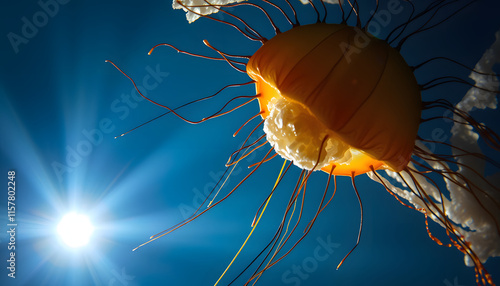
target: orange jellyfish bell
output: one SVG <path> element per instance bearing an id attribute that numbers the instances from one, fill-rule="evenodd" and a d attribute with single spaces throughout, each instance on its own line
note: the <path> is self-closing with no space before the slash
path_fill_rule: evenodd
<path id="1" fill-rule="evenodd" d="M 421 116 L 421 104 L 420 89 L 411 69 L 397 50 L 393 48 L 385 41 L 376 38 L 361 29 L 341 24 L 318 23 L 297 27 L 278 35 L 266 42 L 250 59 L 247 65 L 247 74 L 256 81 L 259 104 L 267 123 L 275 121 L 278 126 L 265 128 L 268 140 L 279 154 L 297 164 L 301 159 L 294 155 L 304 156 L 304 148 L 311 148 L 309 162 L 315 163 L 320 144 L 311 144 L 310 137 L 304 142 L 291 142 L 295 140 L 301 140 L 297 130 L 301 128 L 309 132 L 318 125 L 322 127 L 316 134 L 316 138 L 320 143 L 324 136 L 329 135 L 326 144 L 321 145 L 324 151 L 318 167 L 329 173 L 334 165 L 333 174 L 350 176 L 362 174 L 374 169 L 389 168 L 395 171 L 400 171 L 407 166 L 413 151 Z M 282 108 L 287 105 L 295 115 L 284 114 L 288 111 L 275 111 L 277 118 L 269 118 L 278 104 Z M 296 125 L 289 129 L 295 134 L 274 134 L 274 131 L 284 133 L 282 124 Z M 341 154 L 330 156 L 331 160 L 325 160 L 332 152 Z M 317 122 L 303 122 L 305 117 Z M 301 168 L 310 169 L 315 166 L 302 166 L 298 163 Z M 293 152 L 294 145 L 301 151 Z"/>

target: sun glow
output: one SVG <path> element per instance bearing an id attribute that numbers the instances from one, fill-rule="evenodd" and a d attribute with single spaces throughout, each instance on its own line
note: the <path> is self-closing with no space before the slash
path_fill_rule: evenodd
<path id="1" fill-rule="evenodd" d="M 75 248 L 84 246 L 88 243 L 93 232 L 94 228 L 90 221 L 88 217 L 84 215 L 75 213 L 69 213 L 64 216 L 61 220 L 57 227 L 57 231 L 63 242 L 70 247 Z"/>

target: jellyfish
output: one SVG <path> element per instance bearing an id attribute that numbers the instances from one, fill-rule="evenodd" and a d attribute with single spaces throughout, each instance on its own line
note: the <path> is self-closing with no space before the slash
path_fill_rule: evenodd
<path id="1" fill-rule="evenodd" d="M 364 21 L 362 5 L 356 1 L 300 1 L 306 5 L 310 5 L 316 13 L 316 23 L 302 23 L 291 1 L 286 0 L 279 5 L 269 1 L 173 0 L 173 8 L 184 10 L 190 23 L 200 18 L 206 18 L 234 28 L 249 40 L 263 44 L 250 56 L 229 54 L 205 41 L 203 42 L 220 56 L 213 57 L 187 52 L 167 43 L 155 45 L 150 52 L 161 46 L 168 46 L 179 52 L 202 58 L 225 61 L 238 72 L 246 73 L 252 80 L 246 83 L 228 85 L 214 94 L 175 108 L 161 104 L 143 95 L 146 99 L 166 109 L 188 123 L 197 124 L 232 112 L 253 101 L 258 100 L 259 111 L 241 126 L 261 118 L 237 151 L 229 156 L 226 172 L 218 183 L 217 193 L 204 210 L 198 209 L 190 218 L 152 237 L 149 243 L 185 225 L 225 200 L 262 165 L 278 156 L 284 159 L 283 167 L 268 197 L 257 210 L 247 242 L 263 214 L 274 191 L 292 165 L 302 170 L 290 198 L 281 224 L 265 252 L 265 256 L 247 283 L 258 281 L 262 273 L 284 258 L 309 232 L 318 216 L 330 202 L 326 197 L 332 178 L 336 187 L 336 176 L 348 176 L 358 199 L 361 216 L 357 242 L 338 264 L 339 268 L 360 242 L 362 236 L 363 206 L 356 184 L 356 177 L 365 175 L 380 184 L 404 206 L 423 214 L 428 236 L 438 244 L 456 248 L 464 254 L 465 264 L 475 268 L 477 285 L 494 285 L 493 279 L 483 265 L 489 257 L 500 257 L 500 193 L 497 176 L 489 179 L 484 173 L 485 165 L 499 168 L 500 164 L 482 153 L 478 141 L 483 141 L 493 150 L 500 151 L 500 137 L 484 124 L 475 120 L 469 113 L 474 109 L 496 108 L 499 86 L 492 66 L 500 61 L 500 31 L 495 43 L 488 49 L 474 68 L 469 68 L 471 81 L 451 76 L 445 76 L 420 84 L 414 71 L 436 62 L 449 62 L 460 68 L 468 67 L 447 57 L 436 57 L 411 67 L 401 55 L 401 49 L 410 38 L 448 21 L 475 1 L 464 2 L 451 13 L 436 19 L 445 8 L 455 1 L 434 1 L 419 11 L 411 1 L 402 2 L 411 12 L 407 21 L 397 26 L 382 40 L 367 30 L 380 8 L 379 1 L 374 1 L 375 11 Z M 329 174 L 325 190 L 317 211 L 307 225 L 303 235 L 289 248 L 285 248 L 300 219 L 289 229 L 297 204 L 306 191 L 308 181 L 316 170 Z M 255 84 L 255 96 L 235 96 L 216 112 L 199 120 L 188 119 L 180 110 L 185 106 L 213 98 L 228 87 Z M 270 145 L 269 150 L 261 160 L 251 165 L 251 171 L 221 199 L 215 200 L 235 165 L 257 150 Z M 470 85 L 470 90 L 457 105 L 442 99 L 427 100 L 425 91 L 451 82 Z M 257 29 L 231 11 L 243 6 L 249 6 L 264 14 L 275 33 L 270 39 L 265 38 Z M 427 139 L 420 131 L 423 124 L 442 119 L 453 121 L 450 143 Z M 445 230 L 448 242 L 437 238 L 428 228 L 429 218 Z M 331 4 L 340 11 L 341 19 L 335 24 L 326 21 Z M 438 154 L 428 148 L 429 143 L 448 148 L 449 153 Z M 262 128 L 265 134 L 252 142 L 248 139 L 257 128 Z M 212 13 L 225 13 L 232 21 L 212 17 Z M 277 17 L 289 24 L 286 30 L 277 24 Z M 241 99 L 247 100 L 233 108 L 227 107 Z M 428 117 L 437 110 L 443 115 Z M 236 258 L 237 254 L 223 273 L 221 279 Z"/>

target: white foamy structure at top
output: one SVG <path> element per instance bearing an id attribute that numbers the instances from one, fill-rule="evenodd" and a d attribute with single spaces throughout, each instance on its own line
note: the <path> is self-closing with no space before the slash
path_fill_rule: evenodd
<path id="1" fill-rule="evenodd" d="M 201 17 L 200 15 L 208 15 L 219 12 L 220 7 L 223 5 L 241 2 L 245 0 L 211 0 L 207 1 L 203 0 L 174 0 L 172 5 L 174 9 L 183 9 L 186 13 L 186 17 L 189 23 L 191 23 L 195 21 Z"/>
<path id="2" fill-rule="evenodd" d="M 423 208 L 428 213 L 438 213 L 436 207 L 440 209 L 444 206 L 449 220 L 455 223 L 455 227 L 483 263 L 490 257 L 500 256 L 500 237 L 496 222 L 500 222 L 500 209 L 497 204 L 500 200 L 500 193 L 491 186 L 500 186 L 500 172 L 485 178 L 491 183 L 491 185 L 484 181 L 479 175 L 485 176 L 485 161 L 473 156 L 458 156 L 463 153 L 453 148 L 453 154 L 458 164 L 457 172 L 471 182 L 472 193 L 444 178 L 445 183 L 449 193 L 449 198 L 443 196 L 443 202 L 437 189 L 425 178 L 416 174 L 415 179 L 435 201 L 435 206 L 429 205 L 430 210 L 416 195 L 410 192 L 397 173 L 387 171 L 388 176 L 398 181 L 402 188 L 393 185 L 387 179 L 383 179 L 386 186 L 400 197 L 408 201 L 417 208 Z M 497 108 L 497 99 L 495 93 L 472 87 L 455 107 L 468 113 L 475 109 Z M 483 154 L 478 144 L 478 135 L 469 124 L 454 123 L 452 128 L 450 141 L 452 145 L 472 153 Z M 493 67 L 496 63 L 500 63 L 500 30 L 496 34 L 496 41 L 483 55 L 475 67 L 476 71 L 483 73 L 493 73 Z M 490 90 L 499 90 L 499 79 L 491 75 L 484 75 L 472 72 L 470 76 L 475 82 L 476 86 Z M 437 169 L 444 169 L 442 163 L 425 160 L 429 165 Z M 469 256 L 465 255 L 465 265 L 474 266 L 473 262 Z M 413 182 L 411 178 L 405 173 L 401 173 L 407 183 Z M 379 181 L 374 174 L 369 173 L 370 178 Z M 442 225 L 435 216 L 428 216 L 441 225 Z M 463 120 L 454 115 L 454 120 L 461 121 Z M 417 142 L 418 147 L 427 148 Z M 412 184 L 411 188 L 415 190 L 417 188 Z M 456 176 L 452 176 L 457 180 L 462 181 Z M 463 168 L 467 166 L 472 168 Z"/>
<path id="3" fill-rule="evenodd" d="M 195 21 L 201 17 L 200 15 L 208 15 L 219 12 L 220 7 L 223 5 L 237 3 L 245 1 L 243 0 L 174 0 L 172 5 L 174 9 L 183 9 L 186 13 L 186 17 L 189 23 L 191 23 Z M 324 0 L 325 3 L 338 4 L 338 0 Z M 304 4 L 309 4 L 309 1 L 305 0 L 299 0 Z"/>

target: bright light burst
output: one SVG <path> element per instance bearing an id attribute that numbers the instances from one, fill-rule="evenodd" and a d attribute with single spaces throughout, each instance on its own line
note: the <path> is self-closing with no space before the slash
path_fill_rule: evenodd
<path id="1" fill-rule="evenodd" d="M 84 246 L 88 243 L 93 232 L 94 228 L 90 221 L 88 217 L 84 215 L 75 213 L 69 213 L 64 216 L 58 225 L 57 230 L 63 242 L 70 247 L 75 248 Z"/>

